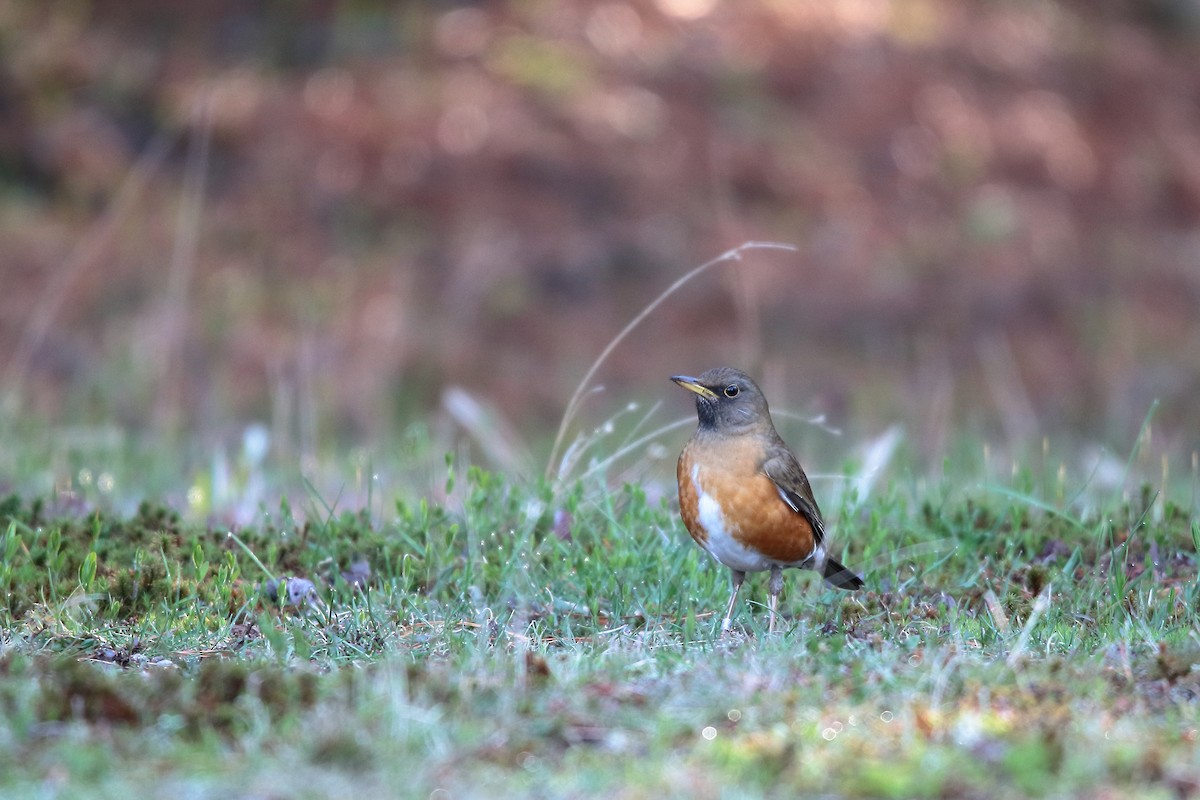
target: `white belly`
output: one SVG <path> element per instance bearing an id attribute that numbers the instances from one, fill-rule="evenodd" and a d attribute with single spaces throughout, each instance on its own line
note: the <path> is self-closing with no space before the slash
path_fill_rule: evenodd
<path id="1" fill-rule="evenodd" d="M 718 502 L 702 488 L 699 478 L 699 464 L 692 468 L 691 476 L 698 498 L 698 520 L 706 535 L 705 549 L 712 557 L 725 566 L 740 572 L 755 572 L 768 570 L 775 565 L 774 561 L 746 547 L 737 541 L 725 519 Z"/>

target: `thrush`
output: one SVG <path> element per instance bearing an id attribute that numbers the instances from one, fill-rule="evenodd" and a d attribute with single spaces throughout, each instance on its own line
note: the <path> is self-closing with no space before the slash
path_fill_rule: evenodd
<path id="1" fill-rule="evenodd" d="M 862 578 L 828 555 L 825 523 L 799 459 L 776 432 L 764 394 L 748 375 L 731 367 L 709 369 L 697 377 L 673 376 L 671 380 L 695 394 L 698 426 L 679 456 L 677 471 L 681 517 L 692 538 L 716 560 L 732 571 L 732 590 L 721 628 L 723 634 L 730 629 L 733 610 L 746 573 L 770 571 L 768 632 L 774 632 L 777 605 L 785 568 L 813 569 L 835 588 L 854 590 L 864 586 Z"/>

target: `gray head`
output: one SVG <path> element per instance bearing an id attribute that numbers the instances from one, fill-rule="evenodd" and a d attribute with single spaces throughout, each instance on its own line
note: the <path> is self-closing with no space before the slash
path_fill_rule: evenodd
<path id="1" fill-rule="evenodd" d="M 766 399 L 759 388 L 749 376 L 739 370 L 728 367 L 718 367 L 703 372 L 698 377 L 674 376 L 670 379 L 696 395 L 695 400 L 700 429 L 721 432 L 742 431 L 749 428 L 764 427 L 773 428 Z"/>

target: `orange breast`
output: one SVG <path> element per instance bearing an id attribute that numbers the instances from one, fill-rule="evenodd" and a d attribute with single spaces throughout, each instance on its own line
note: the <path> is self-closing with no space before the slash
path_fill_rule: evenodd
<path id="1" fill-rule="evenodd" d="M 706 548 L 708 536 L 699 520 L 699 496 L 695 483 L 690 477 L 693 465 L 693 448 L 690 441 L 685 447 L 677 463 L 677 479 L 679 494 L 681 517 L 689 533 L 697 544 Z"/>
<path id="2" fill-rule="evenodd" d="M 685 448 L 678 463 L 677 470 L 682 518 L 694 540 L 720 560 L 730 549 L 729 544 L 710 540 L 715 534 L 728 536 L 741 546 L 781 565 L 795 565 L 807 559 L 813 552 L 815 543 L 812 526 L 807 519 L 784 502 L 774 484 L 761 470 L 762 448 L 754 437 L 739 437 L 715 442 L 693 438 Z M 701 511 L 702 499 L 706 494 L 710 505 L 719 507 L 725 530 L 717 531 L 706 529 Z"/>

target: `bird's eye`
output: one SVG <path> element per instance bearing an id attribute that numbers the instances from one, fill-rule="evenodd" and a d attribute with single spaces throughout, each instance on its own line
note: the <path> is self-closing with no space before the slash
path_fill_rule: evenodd
<path id="1" fill-rule="evenodd" d="M 731 384 L 724 388 L 723 392 L 726 397 L 731 398 L 737 397 L 740 391 L 738 386 L 735 384 Z"/>

